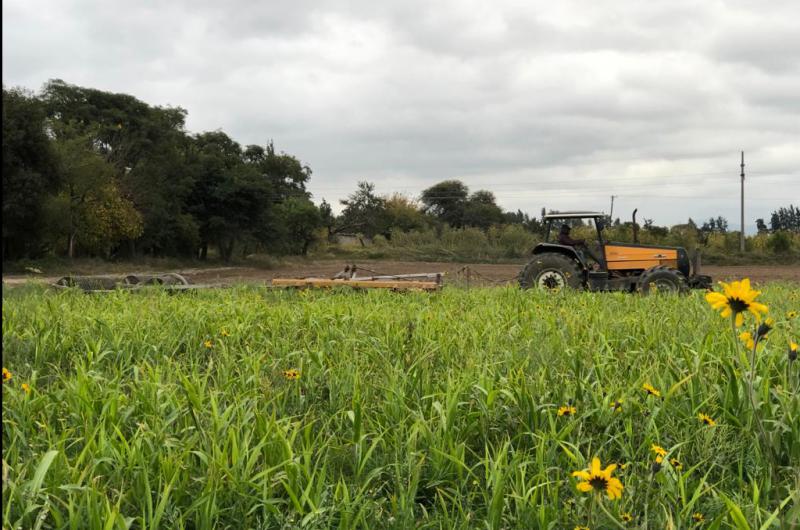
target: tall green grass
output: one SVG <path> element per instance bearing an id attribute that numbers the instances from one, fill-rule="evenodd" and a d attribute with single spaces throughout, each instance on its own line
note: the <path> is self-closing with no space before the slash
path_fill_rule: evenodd
<path id="1" fill-rule="evenodd" d="M 783 315 L 800 307 L 800 288 L 793 284 L 770 284 L 761 296 L 778 324 L 760 354 L 756 380 L 760 416 L 780 457 L 778 466 L 767 465 L 767 450 L 759 443 L 729 324 L 711 311 L 699 292 L 684 297 L 613 294 L 524 292 L 514 288 L 459 290 L 430 294 L 377 292 L 275 291 L 252 287 L 172 295 L 157 290 L 97 296 L 27 287 L 3 293 L 3 364 L 14 376 L 3 384 L 3 522 L 13 528 L 571 528 L 593 522 L 593 528 L 697 528 L 691 515 L 704 514 L 703 528 L 793 528 L 800 522 L 800 363 L 787 359 L 788 340 L 799 341 L 800 321 Z M 593 457 L 626 465 L 614 472 L 626 486 L 620 500 L 599 505 L 577 490 L 570 472 L 585 468 Z M 680 470 L 667 463 L 655 473 L 651 444 L 661 445 L 683 464 Z M 568 403 L 577 408 L 575 417 L 557 417 L 557 408 Z M 697 421 L 698 412 L 710 414 L 718 424 L 710 428 Z M 663 399 L 645 396 L 644 382 L 659 388 Z M 302 373 L 298 380 L 285 379 L 282 371 L 294 368 Z M 621 512 L 630 512 L 636 520 L 622 524 Z"/>

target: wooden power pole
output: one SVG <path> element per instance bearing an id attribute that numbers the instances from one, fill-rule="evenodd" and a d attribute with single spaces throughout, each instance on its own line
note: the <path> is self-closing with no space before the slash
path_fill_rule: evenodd
<path id="1" fill-rule="evenodd" d="M 741 155 L 741 171 L 740 175 L 741 179 L 741 193 L 740 216 L 740 252 L 743 253 L 745 252 L 745 237 L 744 204 L 744 183 L 745 177 L 744 166 L 745 168 L 744 159 L 744 153 L 742 150 Z"/>

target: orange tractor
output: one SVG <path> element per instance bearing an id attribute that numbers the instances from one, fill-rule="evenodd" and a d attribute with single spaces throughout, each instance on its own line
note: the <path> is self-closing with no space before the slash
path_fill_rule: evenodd
<path id="1" fill-rule="evenodd" d="M 684 292 L 691 288 L 707 289 L 711 287 L 711 277 L 699 274 L 699 253 L 691 261 L 685 248 L 645 245 L 633 243 L 606 242 L 603 237 L 606 215 L 598 212 L 563 212 L 545 215 L 546 231 L 545 242 L 537 245 L 532 252 L 533 258 L 519 274 L 520 287 L 556 290 L 564 288 L 585 289 L 593 291 L 622 291 L 648 293 L 653 290 L 672 292 Z M 563 245 L 551 240 L 552 224 L 557 221 L 567 222 L 577 220 L 589 219 L 593 221 L 597 231 L 598 243 L 597 264 L 589 264 L 584 247 Z"/>

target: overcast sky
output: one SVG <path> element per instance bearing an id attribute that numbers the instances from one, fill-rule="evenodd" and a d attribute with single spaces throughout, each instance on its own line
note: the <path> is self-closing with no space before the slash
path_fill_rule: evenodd
<path id="1" fill-rule="evenodd" d="M 243 144 L 274 142 L 278 149 L 293 154 L 314 169 L 310 187 L 315 199 L 335 203 L 354 189 L 358 180 L 371 180 L 382 194 L 397 191 L 412 195 L 442 179 L 459 178 L 473 189 L 491 189 L 502 207 L 537 213 L 541 208 L 610 210 L 610 195 L 617 195 L 613 214 L 628 218 L 632 209 L 662 225 L 723 214 L 739 228 L 739 150 L 745 150 L 747 226 L 782 205 L 800 204 L 800 8 L 798 0 L 746 1 L 583 1 L 512 2 L 407 0 L 399 2 L 217 1 L 3 0 L 3 84 L 38 89 L 49 79 L 133 95 L 152 104 L 187 108 L 190 132 L 221 129 Z"/>

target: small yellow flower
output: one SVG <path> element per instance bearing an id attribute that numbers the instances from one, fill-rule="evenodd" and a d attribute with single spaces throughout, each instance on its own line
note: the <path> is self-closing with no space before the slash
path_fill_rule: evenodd
<path id="1" fill-rule="evenodd" d="M 743 332 L 739 334 L 739 339 L 748 350 L 752 350 L 755 346 L 755 342 L 753 337 L 750 332 Z"/>
<path id="2" fill-rule="evenodd" d="M 648 383 L 644 383 L 642 387 L 645 392 L 649 395 L 655 396 L 656 397 L 660 397 L 661 395 L 660 391 Z"/>
<path id="3" fill-rule="evenodd" d="M 612 500 L 620 498 L 623 490 L 623 486 L 620 480 L 612 476 L 613 471 L 617 468 L 616 464 L 612 464 L 602 469 L 600 459 L 596 457 L 592 459 L 593 460 L 589 469 L 572 472 L 572 476 L 582 479 L 577 485 L 577 489 L 582 492 L 596 491 L 599 493 L 606 492 L 607 496 Z"/>
<path id="4" fill-rule="evenodd" d="M 714 419 L 707 415 L 703 413 L 699 413 L 698 416 L 698 420 L 705 424 L 705 425 L 712 426 L 716 425 L 716 423 Z"/>
<path id="5" fill-rule="evenodd" d="M 203 344 L 207 349 L 213 348 L 213 341 L 209 340 L 205 340 Z"/>
<path id="6" fill-rule="evenodd" d="M 227 330 L 223 328 L 220 333 L 220 334 L 222 337 L 226 337 L 230 336 L 230 334 Z"/>
<path id="7" fill-rule="evenodd" d="M 7 368 L 3 367 L 2 370 L 2 378 L 3 382 L 7 382 L 8 381 L 13 377 L 12 374 Z"/>
<path id="8" fill-rule="evenodd" d="M 619 399 L 615 401 L 610 405 L 611 409 L 616 412 L 621 411 L 623 402 L 623 399 Z"/>
<path id="9" fill-rule="evenodd" d="M 798 346 L 795 342 L 790 342 L 789 347 L 788 353 L 788 357 L 790 362 L 796 360 L 798 355 Z"/>
<path id="10" fill-rule="evenodd" d="M 676 458 L 671 458 L 669 461 L 671 466 L 677 471 L 681 471 L 683 467 L 681 462 Z"/>
<path id="11" fill-rule="evenodd" d="M 574 406 L 566 405 L 565 406 L 561 406 L 558 410 L 557 414 L 559 417 L 562 416 L 572 416 L 576 414 L 577 410 Z"/>
<path id="12" fill-rule="evenodd" d="M 796 311 L 789 311 L 786 316 L 788 320 L 789 319 L 793 319 L 797 317 L 798 316 L 798 312 Z"/>
<path id="13" fill-rule="evenodd" d="M 706 299 L 713 309 L 719 311 L 722 317 L 726 318 L 734 315 L 736 326 L 742 326 L 745 312 L 749 312 L 754 315 L 758 322 L 761 320 L 761 314 L 767 313 L 768 309 L 765 305 L 754 301 L 761 292 L 752 289 L 748 278 L 741 281 L 735 281 L 728 284 L 724 282 L 719 282 L 723 289 L 723 293 L 717 292 L 711 292 L 706 295 Z"/>
<path id="14" fill-rule="evenodd" d="M 22 390 L 27 394 L 30 394 L 31 390 L 30 386 L 26 383 L 22 383 L 21 386 Z"/>
<path id="15" fill-rule="evenodd" d="M 697 523 L 704 522 L 705 520 L 704 514 L 703 514 L 699 512 L 695 512 L 692 516 L 692 520 Z"/>
<path id="16" fill-rule="evenodd" d="M 659 465 L 663 463 L 664 457 L 660 455 L 657 455 L 655 459 L 656 464 L 660 464 Z"/>
<path id="17" fill-rule="evenodd" d="M 624 522 L 632 522 L 634 518 L 633 515 L 628 512 L 624 512 L 620 514 L 620 519 Z"/>
<path id="18" fill-rule="evenodd" d="M 298 370 L 294 369 L 291 369 L 283 371 L 283 375 L 286 379 L 291 380 L 296 380 L 300 378 L 300 373 Z"/>
<path id="19" fill-rule="evenodd" d="M 658 445 L 654 444 L 651 445 L 651 450 L 657 455 L 662 457 L 667 455 L 668 453 L 669 452 L 662 447 Z"/>

